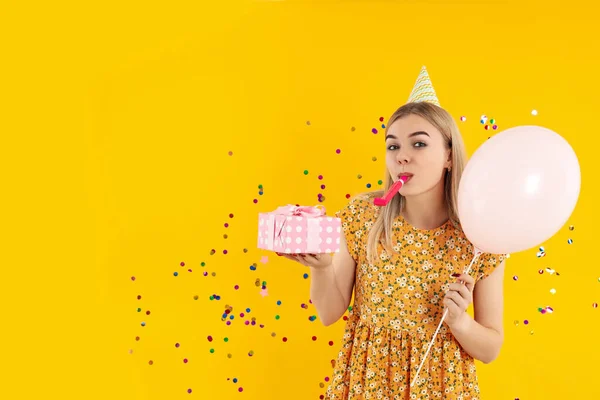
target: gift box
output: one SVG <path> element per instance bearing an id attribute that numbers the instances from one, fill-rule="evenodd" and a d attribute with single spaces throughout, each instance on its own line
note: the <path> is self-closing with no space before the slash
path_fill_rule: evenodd
<path id="1" fill-rule="evenodd" d="M 274 212 L 259 213 L 258 234 L 258 248 L 287 254 L 308 253 L 338 253 L 340 247 L 341 219 L 325 215 L 325 207 L 321 205 L 315 206 L 298 206 L 289 205 L 277 208 Z"/>

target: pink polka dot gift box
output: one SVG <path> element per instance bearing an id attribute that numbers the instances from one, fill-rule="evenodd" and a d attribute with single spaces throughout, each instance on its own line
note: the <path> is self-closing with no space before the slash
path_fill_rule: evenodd
<path id="1" fill-rule="evenodd" d="M 341 219 L 325 215 L 325 207 L 321 205 L 315 206 L 300 206 L 289 205 L 278 207 L 275 211 L 266 213 L 259 213 L 258 230 L 258 248 L 286 254 L 311 253 L 335 253 L 339 252 L 341 230 Z"/>

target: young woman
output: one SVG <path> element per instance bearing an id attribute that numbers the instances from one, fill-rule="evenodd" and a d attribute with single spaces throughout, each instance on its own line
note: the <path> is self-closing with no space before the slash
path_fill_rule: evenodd
<path id="1" fill-rule="evenodd" d="M 428 102 L 412 102 L 400 107 L 391 117 L 386 126 L 386 182 L 384 191 L 363 193 L 353 198 L 336 216 L 342 219 L 343 232 L 340 252 L 333 254 L 283 255 L 311 268 L 311 299 L 322 322 L 327 326 L 339 320 L 348 309 L 354 290 L 354 301 L 346 326 L 342 345 L 327 395 L 328 399 L 480 399 L 474 359 L 489 363 L 498 356 L 503 342 L 503 284 L 505 255 L 484 254 L 475 261 L 469 274 L 463 273 L 474 257 L 474 248 L 462 232 L 457 212 L 457 192 L 466 157 L 462 139 L 454 119 L 443 108 Z M 374 198 L 381 197 L 402 175 L 405 184 L 386 206 L 374 206 Z M 436 337 L 414 386 L 410 385 L 446 308 L 448 314 Z M 474 317 L 465 312 L 472 302 Z"/>

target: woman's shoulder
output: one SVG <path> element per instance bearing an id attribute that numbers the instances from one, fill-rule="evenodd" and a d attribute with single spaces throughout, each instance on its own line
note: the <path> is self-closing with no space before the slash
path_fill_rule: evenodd
<path id="1" fill-rule="evenodd" d="M 378 194 L 378 192 L 363 192 L 354 195 L 349 198 L 342 208 L 335 212 L 335 217 L 342 219 L 342 222 L 355 222 L 372 220 L 377 214 L 377 206 L 374 205 L 374 199 Z"/>
<path id="2" fill-rule="evenodd" d="M 492 253 L 483 251 L 479 249 L 473 244 L 465 233 L 459 222 L 454 222 L 451 226 L 451 234 L 454 239 L 454 243 L 458 245 L 458 248 L 470 258 L 475 255 L 476 251 L 480 251 L 479 261 L 480 269 L 479 273 L 484 277 L 488 275 L 496 267 L 501 263 L 510 257 L 510 254 L 500 253 Z"/>
<path id="3" fill-rule="evenodd" d="M 356 194 L 350 197 L 346 203 L 338 213 L 339 213 L 345 210 L 349 210 L 355 213 L 376 212 L 376 207 L 374 204 L 374 198 L 377 196 L 378 192 L 370 192 L 364 192 Z"/>

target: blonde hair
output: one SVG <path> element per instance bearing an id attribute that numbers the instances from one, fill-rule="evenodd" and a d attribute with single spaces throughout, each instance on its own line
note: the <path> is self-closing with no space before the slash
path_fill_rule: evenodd
<path id="1" fill-rule="evenodd" d="M 412 114 L 419 116 L 426 120 L 441 132 L 447 146 L 451 151 L 451 170 L 446 173 L 444 186 L 445 200 L 448 210 L 449 219 L 457 227 L 459 223 L 457 200 L 459 183 L 466 161 L 466 153 L 463 141 L 457 125 L 451 115 L 444 109 L 428 102 L 418 102 L 416 103 L 407 103 L 395 111 L 388 121 L 386 130 L 398 119 Z M 392 243 L 392 225 L 404 206 L 404 197 L 397 193 L 386 206 L 382 206 L 374 223 L 370 230 L 367 241 L 367 259 L 369 263 L 374 263 L 380 242 L 389 254 L 395 253 Z M 386 167 L 385 178 L 385 185 L 383 190 L 360 194 L 354 197 L 360 197 L 366 194 L 377 197 L 382 197 L 394 183 L 393 179 Z"/>

